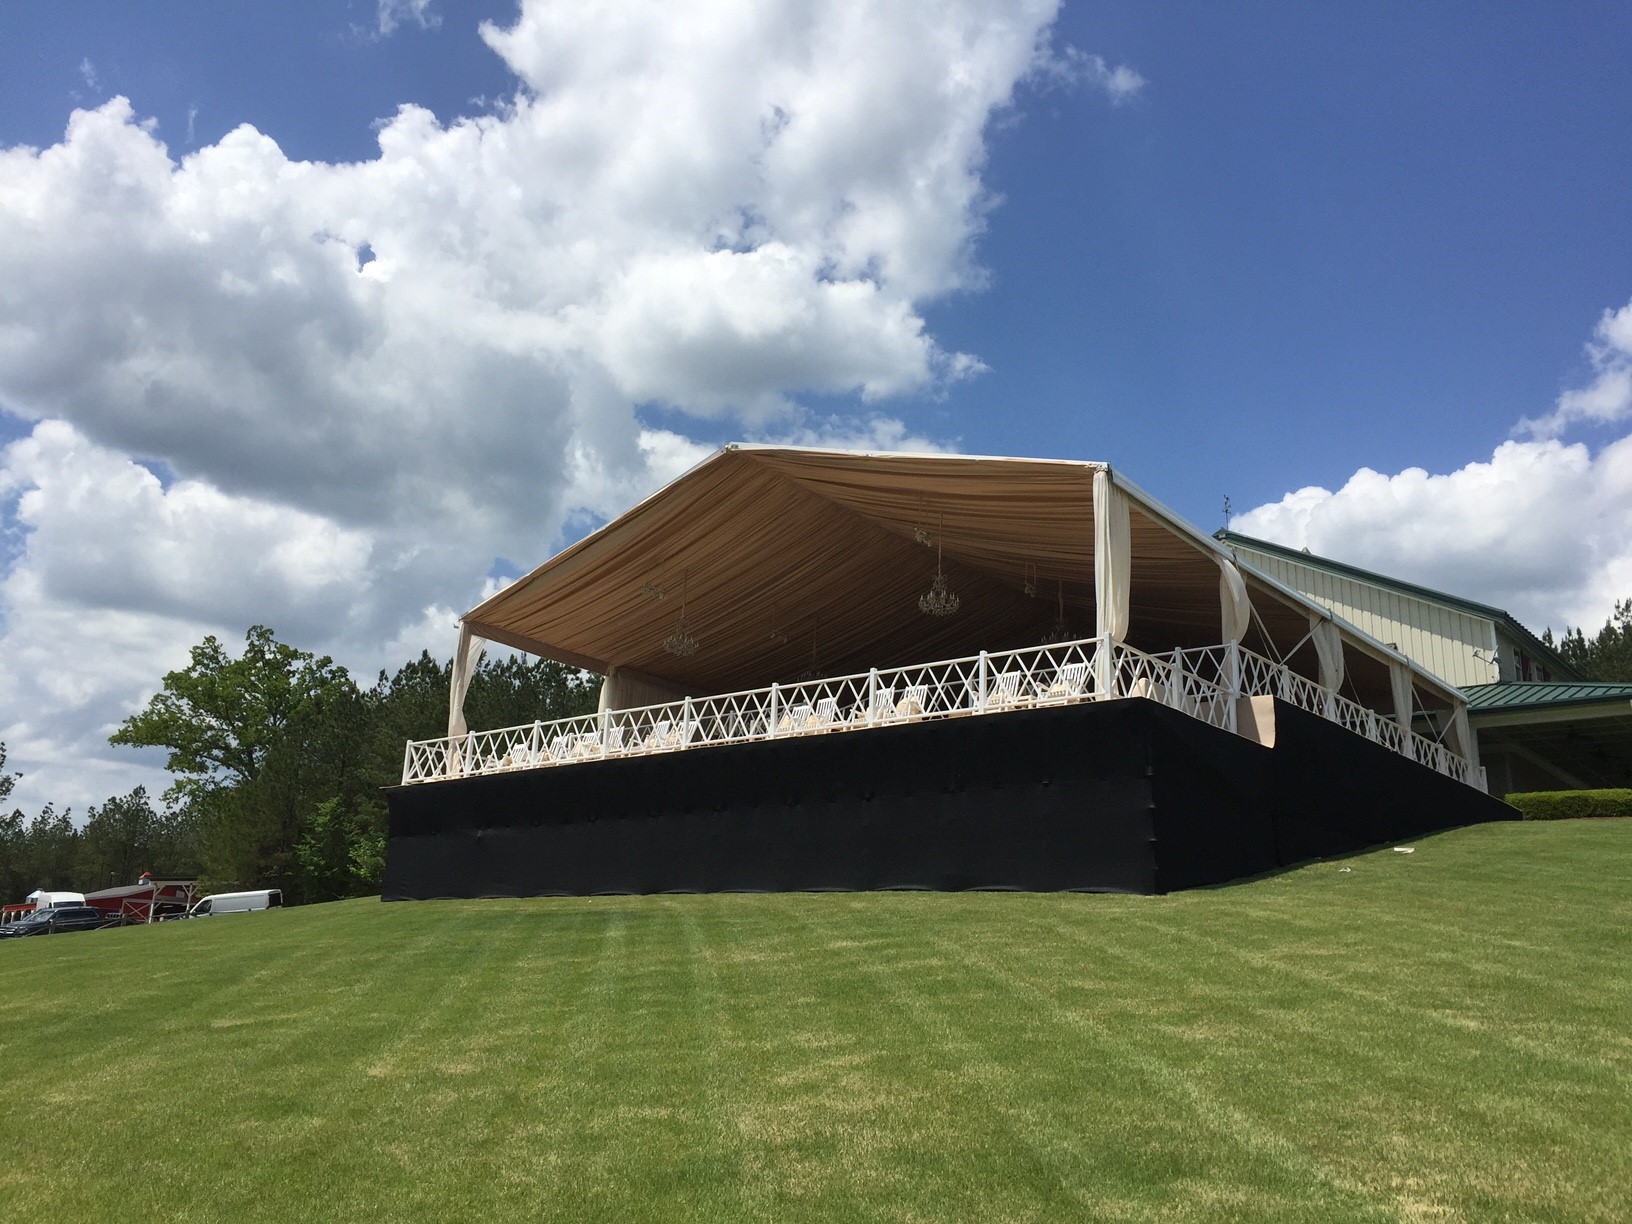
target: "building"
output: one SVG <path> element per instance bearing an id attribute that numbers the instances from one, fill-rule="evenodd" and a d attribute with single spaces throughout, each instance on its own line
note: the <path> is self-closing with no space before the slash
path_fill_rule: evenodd
<path id="1" fill-rule="evenodd" d="M 1524 791 L 1632 786 L 1632 685 L 1587 682 L 1560 655 L 1502 609 L 1227 530 L 1216 536 L 1238 559 L 1311 598 L 1455 686 L 1466 695 L 1469 720 L 1492 795 Z"/>

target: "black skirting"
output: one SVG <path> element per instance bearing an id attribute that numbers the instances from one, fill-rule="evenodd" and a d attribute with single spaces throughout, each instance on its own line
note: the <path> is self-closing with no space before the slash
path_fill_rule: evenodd
<path id="1" fill-rule="evenodd" d="M 1440 829 L 1516 815 L 1508 806 L 1294 707 L 1276 702 L 1276 746 L 1271 749 L 1140 698 L 665 753 L 393 788 L 383 896 L 388 899 L 655 892 L 922 889 L 1084 890 L 1157 893 L 1228 880 Z"/>

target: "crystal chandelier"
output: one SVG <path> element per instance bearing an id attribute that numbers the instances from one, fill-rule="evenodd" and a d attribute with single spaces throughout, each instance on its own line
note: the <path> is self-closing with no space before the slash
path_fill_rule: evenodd
<path id="1" fill-rule="evenodd" d="M 812 627 L 812 648 L 810 666 L 803 672 L 794 678 L 797 683 L 807 683 L 821 678 L 821 673 L 818 662 L 817 629 Z"/>
<path id="2" fill-rule="evenodd" d="M 686 616 L 688 575 L 683 574 L 682 609 L 674 632 L 664 639 L 662 645 L 667 652 L 681 658 L 689 658 L 697 652 L 699 642 L 689 633 Z"/>
<path id="3" fill-rule="evenodd" d="M 939 618 L 949 616 L 957 612 L 961 602 L 959 596 L 949 589 L 943 568 L 941 523 L 939 517 L 936 542 L 937 552 L 937 572 L 929 591 L 919 597 L 918 606 L 921 612 Z"/>
<path id="4" fill-rule="evenodd" d="M 1058 614 L 1045 639 L 1046 643 L 1059 643 L 1074 640 L 1074 631 L 1066 616 L 1063 598 L 1063 580 L 1059 583 L 1058 596 Z"/>

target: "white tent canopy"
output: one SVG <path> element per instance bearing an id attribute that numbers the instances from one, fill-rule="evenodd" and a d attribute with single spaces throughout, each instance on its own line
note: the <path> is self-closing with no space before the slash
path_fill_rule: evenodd
<path id="1" fill-rule="evenodd" d="M 809 673 L 842 674 L 1020 647 L 1043 641 L 1062 613 L 1077 637 L 1107 636 L 1153 652 L 1239 641 L 1386 714 L 1409 721 L 1414 710 L 1442 710 L 1454 720 L 1463 703 L 1456 690 L 1247 564 L 1100 462 L 738 446 L 728 447 L 472 610 L 464 617 L 450 703 L 450 735 L 463 734 L 463 695 L 483 639 L 608 675 L 607 700 L 617 708 L 764 686 Z M 918 608 L 940 565 L 960 605 L 956 614 L 936 619 Z M 697 650 L 684 656 L 664 648 L 682 623 Z"/>

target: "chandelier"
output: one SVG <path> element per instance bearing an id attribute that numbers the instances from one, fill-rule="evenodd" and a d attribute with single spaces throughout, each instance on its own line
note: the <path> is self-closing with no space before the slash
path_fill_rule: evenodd
<path id="1" fill-rule="evenodd" d="M 1063 579 L 1058 586 L 1058 614 L 1045 639 L 1046 643 L 1060 643 L 1072 640 L 1075 636 L 1073 628 L 1067 619 L 1063 599 Z"/>
<path id="2" fill-rule="evenodd" d="M 937 553 L 937 573 L 928 592 L 918 598 L 918 608 L 925 614 L 939 618 L 949 616 L 957 612 L 961 602 L 959 596 L 949 589 L 943 567 L 941 522 L 938 515 L 936 543 Z"/>
<path id="3" fill-rule="evenodd" d="M 697 652 L 699 644 L 696 638 L 689 632 L 686 615 L 688 576 L 683 573 L 682 609 L 674 632 L 664 639 L 662 644 L 665 651 L 678 657 L 689 658 Z"/>

